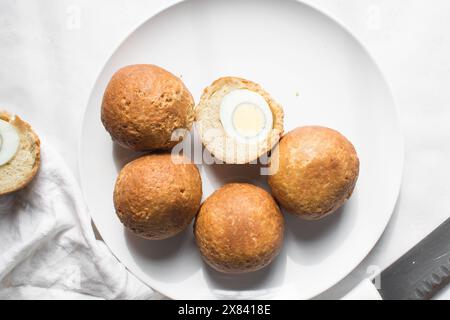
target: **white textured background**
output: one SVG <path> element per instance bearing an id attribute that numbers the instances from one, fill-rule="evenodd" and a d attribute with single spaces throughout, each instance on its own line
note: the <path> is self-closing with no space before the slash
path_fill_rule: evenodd
<path id="1" fill-rule="evenodd" d="M 319 297 L 324 298 L 338 298 L 367 275 L 367 269 L 374 265 L 384 269 L 442 222 L 450 215 L 450 2 L 445 0 L 308 0 L 307 2 L 329 14 L 349 29 L 368 49 L 382 69 L 392 89 L 400 114 L 406 145 L 404 175 L 401 193 L 393 218 L 379 243 L 361 265 L 343 281 Z M 165 7 L 172 0 L 70 0 L 0 0 L 0 107 L 23 116 L 58 149 L 72 169 L 77 175 L 77 144 L 85 106 L 96 77 L 111 53 L 129 33 L 159 7 Z"/>

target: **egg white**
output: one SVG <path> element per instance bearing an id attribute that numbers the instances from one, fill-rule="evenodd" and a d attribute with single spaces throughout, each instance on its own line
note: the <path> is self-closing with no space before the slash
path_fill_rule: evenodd
<path id="1" fill-rule="evenodd" d="M 14 126 L 4 120 L 0 120 L 0 166 L 1 166 L 9 162 L 15 155 L 19 147 L 20 142 L 20 138 L 18 133 Z"/>
<path id="2" fill-rule="evenodd" d="M 261 142 L 267 138 L 271 131 L 273 126 L 273 116 L 270 108 L 266 100 L 262 96 L 255 92 L 247 89 L 239 89 L 232 91 L 223 97 L 220 107 L 220 120 L 227 135 L 239 142 L 248 144 Z M 264 116 L 264 126 L 255 136 L 242 136 L 235 128 L 233 122 L 233 117 L 235 109 L 243 103 L 248 103 L 258 107 Z"/>

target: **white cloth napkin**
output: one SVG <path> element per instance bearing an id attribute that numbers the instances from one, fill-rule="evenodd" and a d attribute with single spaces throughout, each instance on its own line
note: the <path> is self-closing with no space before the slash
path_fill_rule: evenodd
<path id="1" fill-rule="evenodd" d="M 25 189 L 12 195 L 0 197 L 0 299 L 155 299 L 161 296 L 137 280 L 119 263 L 102 242 L 95 239 L 83 198 L 74 177 L 58 154 L 44 142 L 42 146 L 42 162 L 40 170 L 34 181 Z"/>

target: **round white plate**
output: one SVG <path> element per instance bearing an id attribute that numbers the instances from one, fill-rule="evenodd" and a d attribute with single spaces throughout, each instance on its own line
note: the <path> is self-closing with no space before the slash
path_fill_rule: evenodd
<path id="1" fill-rule="evenodd" d="M 337 23 L 322 13 L 297 1 L 263 0 L 236 1 L 224 0 L 189 0 L 177 4 L 153 16 L 129 36 L 110 58 L 95 84 L 86 111 L 80 146 L 80 171 L 83 190 L 94 222 L 109 248 L 126 267 L 149 286 L 172 298 L 204 299 L 225 298 L 272 298 L 305 299 L 313 297 L 334 285 L 358 265 L 379 239 L 391 216 L 400 186 L 403 154 L 402 139 L 395 107 L 388 87 L 375 63 L 357 40 Z M 194 242 L 191 227 L 179 236 L 165 241 L 150 241 L 139 239 L 125 231 L 115 214 L 112 199 L 115 179 L 123 164 L 136 156 L 114 145 L 100 122 L 100 109 L 103 92 L 112 74 L 120 67 L 136 63 L 150 63 L 159 65 L 180 76 L 197 101 L 203 89 L 218 77 L 230 75 L 244 77 L 259 83 L 284 106 L 286 132 L 301 125 L 314 124 L 332 127 L 346 135 L 355 145 L 361 161 L 360 175 L 356 189 L 351 199 L 340 212 L 322 221 L 304 222 L 286 214 L 286 241 L 278 258 L 268 267 L 255 273 L 235 276 L 217 273 L 203 263 Z M 249 180 L 266 187 L 265 178 L 259 176 L 257 167 L 217 165 L 209 166 L 200 164 L 205 198 L 221 185 L 232 180 Z"/>

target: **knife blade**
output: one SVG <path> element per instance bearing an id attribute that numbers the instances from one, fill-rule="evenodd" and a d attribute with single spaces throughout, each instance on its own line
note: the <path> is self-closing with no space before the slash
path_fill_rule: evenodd
<path id="1" fill-rule="evenodd" d="M 399 259 L 381 273 L 378 292 L 379 291 L 383 299 L 390 300 L 424 300 L 432 298 L 436 293 L 450 282 L 450 217 L 429 235 Z"/>

